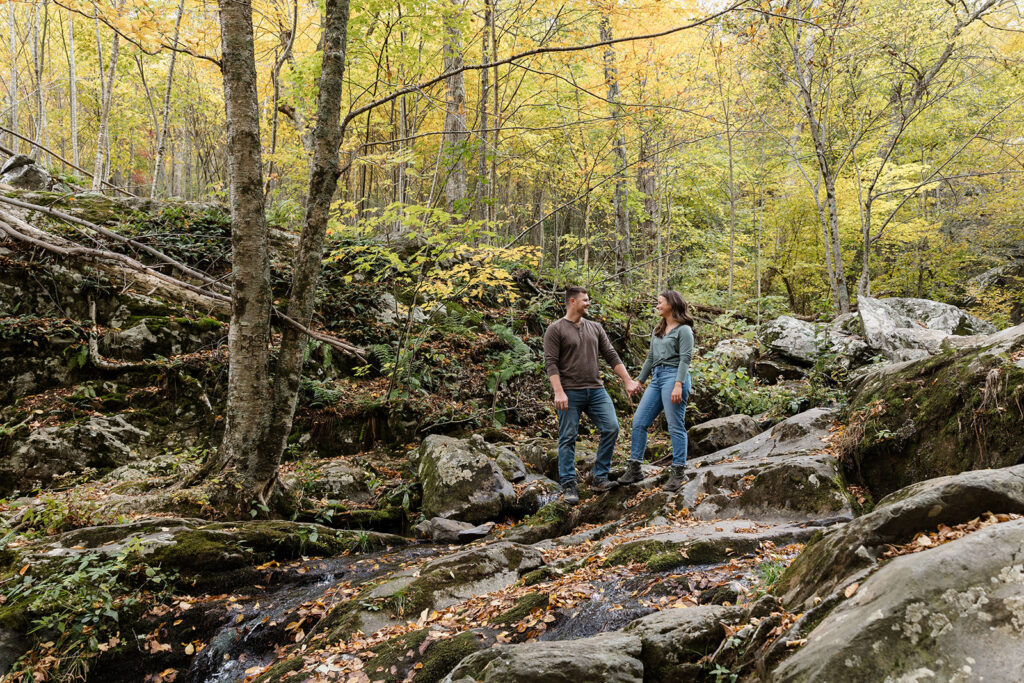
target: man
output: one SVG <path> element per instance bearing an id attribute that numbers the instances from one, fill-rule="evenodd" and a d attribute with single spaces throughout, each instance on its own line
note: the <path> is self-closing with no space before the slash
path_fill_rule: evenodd
<path id="1" fill-rule="evenodd" d="M 559 423 L 558 458 L 559 476 L 564 499 L 571 506 L 579 502 L 576 480 L 575 448 L 581 411 L 586 413 L 599 429 L 600 439 L 592 476 L 592 490 L 602 493 L 616 486 L 607 478 L 619 429 L 614 407 L 599 375 L 599 354 L 623 382 L 628 393 L 633 394 L 641 388 L 630 376 L 601 325 L 584 317 L 590 304 L 589 294 L 583 287 L 569 287 L 566 291 L 566 315 L 548 326 L 544 336 L 545 367 L 554 393 L 554 401 Z"/>

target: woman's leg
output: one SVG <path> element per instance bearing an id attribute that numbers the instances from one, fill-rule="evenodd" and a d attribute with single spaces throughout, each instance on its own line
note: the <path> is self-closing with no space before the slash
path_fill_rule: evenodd
<path id="1" fill-rule="evenodd" d="M 688 439 L 685 424 L 685 411 L 691 388 L 690 378 L 688 374 L 683 385 L 683 402 L 676 404 L 671 402 L 671 394 L 675 385 L 675 378 L 673 374 L 670 382 L 666 383 L 662 391 L 662 398 L 665 408 L 668 431 L 671 439 L 673 453 L 672 466 L 686 466 L 688 451 Z"/>
<path id="2" fill-rule="evenodd" d="M 645 453 L 649 429 L 655 419 L 662 410 L 663 401 L 658 380 L 659 373 L 655 372 L 636 409 L 632 423 L 632 434 L 630 460 L 642 461 Z"/>

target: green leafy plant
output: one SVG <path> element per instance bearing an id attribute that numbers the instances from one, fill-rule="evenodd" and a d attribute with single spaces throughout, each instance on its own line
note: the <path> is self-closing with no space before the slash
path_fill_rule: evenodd
<path id="1" fill-rule="evenodd" d="M 30 621 L 30 631 L 41 644 L 22 658 L 15 666 L 15 671 L 36 671 L 38 655 L 44 654 L 49 667 L 49 680 L 66 681 L 81 680 L 89 670 L 90 662 L 100 651 L 118 645 L 121 626 L 127 616 L 138 611 L 148 602 L 167 599 L 177 575 L 138 561 L 142 548 L 141 540 L 134 537 L 114 556 L 92 551 L 67 557 L 59 561 L 32 569 L 26 568 L 0 580 L 0 590 L 6 604 L 23 607 Z"/>

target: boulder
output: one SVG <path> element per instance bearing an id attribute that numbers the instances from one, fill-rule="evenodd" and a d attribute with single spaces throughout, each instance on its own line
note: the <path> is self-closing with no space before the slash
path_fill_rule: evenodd
<path id="1" fill-rule="evenodd" d="M 812 324 L 784 315 L 762 325 L 758 330 L 758 339 L 764 347 L 783 356 L 790 361 L 807 366 L 813 365 L 820 354 L 819 344 L 815 328 Z"/>
<path id="2" fill-rule="evenodd" d="M 924 299 L 910 298 L 888 298 L 882 301 L 906 317 L 929 329 L 941 331 L 949 335 L 988 335 L 997 332 L 995 326 L 952 305 Z"/>
<path id="3" fill-rule="evenodd" d="M 343 459 L 315 461 L 312 466 L 302 467 L 294 473 L 286 477 L 284 481 L 286 487 L 300 489 L 303 495 L 315 498 L 339 499 L 356 502 L 366 502 L 372 499 L 373 493 L 369 487 L 372 476 L 369 472 Z"/>
<path id="4" fill-rule="evenodd" d="M 691 472 L 692 478 L 682 491 L 684 504 L 699 518 L 708 519 L 734 515 L 749 516 L 759 515 L 773 519 L 805 520 L 826 517 L 847 517 L 852 513 L 839 461 L 824 448 L 836 417 L 834 410 L 816 408 L 794 416 L 746 441 L 705 456 Z"/>
<path id="5" fill-rule="evenodd" d="M 744 368 L 749 372 L 753 371 L 754 364 L 757 359 L 757 350 L 754 345 L 743 339 L 727 339 L 718 343 L 713 350 L 713 354 L 721 358 L 726 365 L 735 370 Z"/>
<path id="6" fill-rule="evenodd" d="M 876 299 L 869 297 L 859 297 L 858 310 L 867 343 L 874 350 L 897 362 L 924 358 L 942 351 L 942 342 L 950 335 L 990 334 L 996 331 L 993 326 L 951 305 L 920 299 L 906 299 L 902 298 Z"/>
<path id="7" fill-rule="evenodd" d="M 915 681 L 1020 680 L 1024 675 L 1024 572 L 1024 518 L 991 526 L 930 550 L 894 559 L 853 590 L 852 596 L 836 608 L 808 635 L 806 644 L 774 671 L 773 681 Z"/>
<path id="8" fill-rule="evenodd" d="M 776 592 L 795 612 L 810 606 L 818 599 L 823 599 L 858 573 L 875 565 L 879 556 L 890 545 L 901 545 L 911 542 L 918 533 L 935 530 L 940 523 L 951 526 L 966 522 L 987 513 L 1024 513 L 1024 465 L 998 470 L 975 471 L 933 479 L 909 486 L 882 499 L 872 511 L 810 543 L 789 567 L 777 585 Z"/>
<path id="9" fill-rule="evenodd" d="M 136 449 L 149 434 L 127 422 L 122 415 L 94 416 L 80 423 L 37 429 L 22 441 L 13 443 L 8 457 L 0 462 L 0 494 L 17 489 L 27 490 L 44 486 L 58 476 L 69 473 L 77 474 L 89 468 L 100 470 L 116 468 L 140 457 Z"/>
<path id="10" fill-rule="evenodd" d="M 644 667 L 644 682 L 664 682 L 700 679 L 703 668 L 699 661 L 709 653 L 713 652 L 725 636 L 724 624 L 734 624 L 742 618 L 747 610 L 741 608 L 710 605 L 671 609 L 656 612 L 632 622 L 623 630 L 640 637 L 642 645 L 641 657 Z"/>
<path id="11" fill-rule="evenodd" d="M 473 442 L 445 436 L 431 435 L 424 440 L 420 450 L 418 476 L 423 488 L 423 514 L 428 517 L 441 517 L 474 523 L 480 523 L 496 519 L 514 506 L 516 499 L 515 491 L 498 466 L 485 452 L 492 446 L 483 441 Z"/>
<path id="12" fill-rule="evenodd" d="M 749 519 L 735 519 L 698 523 L 679 530 L 649 535 L 637 540 L 627 541 L 616 546 L 605 558 L 605 567 L 645 562 L 651 571 L 665 571 L 681 566 L 722 563 L 731 558 L 755 552 L 767 540 L 779 546 L 805 541 L 818 530 L 805 524 L 787 523 L 765 524 Z"/>
<path id="13" fill-rule="evenodd" d="M 437 517 L 416 525 L 415 529 L 420 536 L 439 543 L 452 543 L 467 542 L 488 536 L 494 525 L 492 522 L 476 526 L 468 523 Z"/>
<path id="14" fill-rule="evenodd" d="M 636 635 L 619 632 L 611 632 L 577 640 L 561 641 L 539 641 L 509 645 L 500 645 L 471 655 L 460 662 L 444 681 L 448 683 L 484 682 L 489 683 L 580 683 L 584 681 L 601 681 L 605 683 L 640 683 L 645 680 L 644 667 L 640 659 L 642 648 L 641 639 Z"/>
<path id="15" fill-rule="evenodd" d="M 40 191 L 49 189 L 53 181 L 49 173 L 39 165 L 29 156 L 18 154 L 9 158 L 0 169 L 0 183 L 8 185 L 17 189 Z"/>
<path id="16" fill-rule="evenodd" d="M 8 673 L 18 659 L 28 651 L 30 643 L 27 637 L 23 634 L 11 629 L 0 627 L 0 678 Z"/>
<path id="17" fill-rule="evenodd" d="M 516 508 L 519 515 L 532 515 L 545 505 L 558 499 L 562 488 L 558 483 L 546 477 L 530 474 L 524 479 L 525 485 L 518 496 Z"/>
<path id="18" fill-rule="evenodd" d="M 227 334 L 227 329 L 221 322 L 213 318 L 193 319 L 181 317 L 151 316 L 137 320 L 130 328 L 123 330 L 110 330 L 100 340 L 100 350 L 104 355 L 123 360 L 138 361 L 158 355 L 168 357 L 212 347 Z"/>
<path id="19" fill-rule="evenodd" d="M 956 349 L 946 349 L 934 357 L 884 366 L 864 374 L 853 384 L 848 413 L 843 417 L 847 427 L 839 452 L 847 471 L 865 485 L 877 498 L 915 482 L 974 469 L 1015 465 L 1021 461 L 1024 438 L 1024 413 L 1022 396 L 1024 377 L 1024 324 L 983 338 L 979 343 Z"/>
<path id="20" fill-rule="evenodd" d="M 775 384 L 781 381 L 803 379 L 807 374 L 805 370 L 794 365 L 778 359 L 772 358 L 762 358 L 755 362 L 753 370 L 753 376 L 769 384 Z"/>
<path id="21" fill-rule="evenodd" d="M 386 325 L 393 325 L 406 322 L 411 319 L 412 323 L 420 323 L 427 319 L 427 314 L 418 306 L 411 309 L 398 301 L 392 294 L 386 293 L 381 296 L 380 301 L 373 314 L 377 321 Z"/>
<path id="22" fill-rule="evenodd" d="M 481 594 L 499 590 L 512 584 L 522 575 L 543 565 L 544 561 L 541 551 L 530 546 L 506 541 L 500 541 L 477 546 L 471 546 L 455 553 L 432 560 L 420 566 L 418 570 L 407 570 L 393 574 L 389 580 L 373 588 L 367 595 L 368 599 L 382 600 L 390 613 L 397 619 L 408 616 L 417 616 L 427 607 L 439 610 Z M 389 622 L 385 613 L 383 620 L 375 611 L 362 616 L 363 628 L 374 630 Z"/>
<path id="23" fill-rule="evenodd" d="M 692 456 L 696 457 L 717 451 L 743 442 L 757 435 L 761 431 L 754 419 L 746 415 L 738 414 L 703 422 L 688 429 L 689 445 L 689 452 Z"/>

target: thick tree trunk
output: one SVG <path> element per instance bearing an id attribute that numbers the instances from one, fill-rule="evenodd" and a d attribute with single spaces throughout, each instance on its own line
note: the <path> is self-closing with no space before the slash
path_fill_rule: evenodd
<path id="1" fill-rule="evenodd" d="M 328 221 L 328 213 L 340 176 L 338 152 L 342 138 L 340 123 L 341 99 L 347 47 L 348 0 L 327 0 L 324 33 L 322 67 L 319 86 L 317 118 L 312 138 L 313 148 L 305 220 L 294 262 L 287 315 L 307 326 L 311 320 L 317 285 L 320 277 L 322 252 Z M 275 376 L 273 419 L 265 451 L 264 467 L 275 474 L 291 430 L 301 376 L 306 340 L 305 335 L 289 328 L 284 330 Z"/>
<path id="2" fill-rule="evenodd" d="M 621 127 L 621 107 L 619 103 L 620 93 L 617 71 L 615 50 L 610 46 L 604 51 L 604 68 L 610 112 L 613 123 L 613 151 L 615 158 L 616 180 L 614 190 L 614 203 L 616 230 L 615 257 L 615 272 L 620 274 L 620 279 L 625 279 L 625 272 L 630 251 L 630 228 L 627 201 L 627 180 L 625 172 L 627 161 L 625 140 Z M 612 32 L 608 16 L 602 15 L 600 22 L 600 38 L 603 42 L 612 40 Z"/>
<path id="3" fill-rule="evenodd" d="M 465 145 L 468 130 L 465 119 L 465 85 L 463 72 L 460 72 L 446 79 L 446 112 L 444 126 L 445 165 L 446 181 L 445 186 L 446 208 L 447 212 L 460 212 L 465 210 L 464 204 L 467 196 L 467 179 L 465 155 Z M 463 55 L 461 45 L 461 32 L 458 25 L 462 12 L 461 0 L 451 0 L 454 10 L 445 15 L 445 37 L 443 67 L 445 72 L 461 68 L 463 64 Z"/>
<path id="4" fill-rule="evenodd" d="M 229 187 L 232 227 L 232 256 L 233 282 L 231 322 L 228 339 L 229 367 L 225 431 L 219 456 L 221 466 L 231 466 L 240 476 L 242 498 L 265 500 L 276 482 L 276 464 L 269 466 L 263 446 L 268 433 L 270 389 L 268 374 L 268 346 L 270 338 L 271 293 L 267 227 L 264 210 L 259 116 L 254 49 L 251 0 L 222 0 L 219 4 L 221 25 L 222 65 L 226 114 Z"/>

